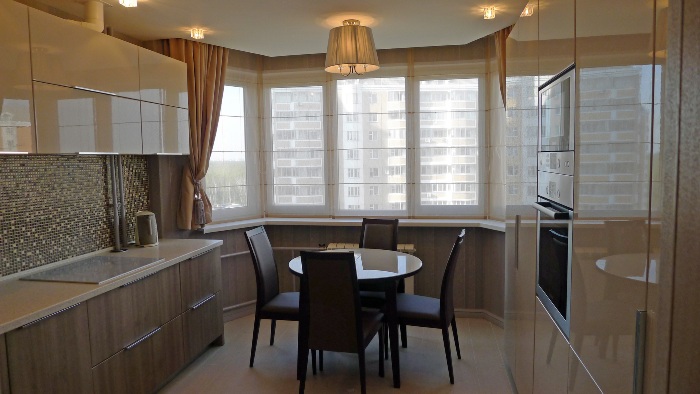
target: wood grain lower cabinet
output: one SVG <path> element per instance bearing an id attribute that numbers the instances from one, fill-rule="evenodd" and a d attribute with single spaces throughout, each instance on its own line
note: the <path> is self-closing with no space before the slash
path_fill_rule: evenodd
<path id="1" fill-rule="evenodd" d="M 204 300 L 206 298 L 221 291 L 222 286 L 221 273 L 220 247 L 213 250 L 180 263 L 181 290 L 182 292 L 182 310 L 185 311 Z"/>
<path id="2" fill-rule="evenodd" d="M 95 393 L 126 393 L 133 394 L 154 392 L 184 365 L 183 344 L 182 315 L 155 330 L 131 344 L 115 355 L 96 366 L 92 370 Z"/>
<path id="3" fill-rule="evenodd" d="M 92 365 L 97 364 L 179 315 L 181 311 L 179 268 L 175 265 L 160 271 L 155 274 L 126 284 L 121 287 L 91 299 L 87 302 L 90 325 L 90 333 Z"/>
<path id="4" fill-rule="evenodd" d="M 93 389 L 90 356 L 90 343 L 88 335 L 88 322 L 87 305 L 81 303 L 30 323 L 6 334 L 7 351 L 11 392 L 16 393 L 91 393 Z"/>
<path id="5" fill-rule="evenodd" d="M 7 355 L 5 338 L 5 334 L 0 334 L 0 394 L 6 394 L 10 392 L 9 379 L 9 375 L 7 361 Z"/>
<path id="6" fill-rule="evenodd" d="M 183 315 L 184 348 L 185 360 L 190 361 L 199 355 L 204 349 L 218 338 L 221 338 L 220 342 L 223 343 L 223 310 L 221 293 L 219 292 L 208 297 L 185 312 Z"/>

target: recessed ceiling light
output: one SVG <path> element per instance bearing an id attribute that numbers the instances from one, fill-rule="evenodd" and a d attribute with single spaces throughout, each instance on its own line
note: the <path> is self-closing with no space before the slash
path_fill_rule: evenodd
<path id="1" fill-rule="evenodd" d="M 533 15 L 534 13 L 534 6 L 530 4 L 527 4 L 521 13 L 520 17 L 528 17 Z"/>
<path id="2" fill-rule="evenodd" d="M 194 39 L 203 39 L 204 37 L 204 30 L 201 28 L 193 28 L 190 30 L 191 36 Z"/>
<path id="3" fill-rule="evenodd" d="M 128 8 L 137 7 L 138 0 L 119 0 L 119 4 L 123 6 Z"/>
<path id="4" fill-rule="evenodd" d="M 488 20 L 489 19 L 494 19 L 496 15 L 496 8 L 494 7 L 487 7 L 485 8 L 484 9 L 484 19 Z"/>

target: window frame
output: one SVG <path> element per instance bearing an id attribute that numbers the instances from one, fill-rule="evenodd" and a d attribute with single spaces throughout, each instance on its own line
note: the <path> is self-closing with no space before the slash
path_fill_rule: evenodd
<path id="1" fill-rule="evenodd" d="M 263 100 L 264 106 L 262 135 L 264 140 L 263 144 L 264 148 L 261 154 L 266 167 L 263 175 L 266 201 L 265 206 L 265 214 L 270 215 L 295 216 L 326 216 L 330 214 L 330 209 L 333 198 L 331 185 L 329 181 L 333 158 L 328 149 L 329 144 L 328 119 L 328 83 L 319 81 L 310 81 L 306 82 L 277 82 L 263 85 Z M 305 87 L 321 87 L 321 117 L 323 140 L 323 183 L 319 185 L 324 189 L 324 204 L 315 205 L 291 204 L 274 204 L 274 179 L 272 121 L 272 90 L 277 88 L 281 89 L 288 88 L 303 88 Z"/>
<path id="2" fill-rule="evenodd" d="M 485 144 L 486 138 L 486 89 L 488 89 L 484 74 L 459 74 L 424 75 L 413 77 L 413 91 L 417 94 L 413 96 L 415 111 L 411 114 L 414 121 L 412 130 L 407 130 L 407 134 L 412 134 L 413 146 L 413 168 L 416 174 L 414 181 L 411 185 L 413 198 L 410 202 L 414 215 L 418 217 L 472 217 L 485 215 L 488 199 L 486 184 L 488 175 L 486 167 L 486 148 Z M 420 139 L 421 121 L 420 100 L 421 96 L 420 83 L 424 81 L 443 80 L 452 80 L 454 79 L 476 79 L 478 85 L 477 108 L 473 109 L 467 108 L 459 112 L 475 112 L 477 116 L 477 162 L 478 170 L 476 176 L 477 205 L 421 205 L 421 183 L 420 179 L 421 171 Z M 447 114 L 443 118 L 448 119 Z M 450 127 L 448 127 L 448 136 Z"/>
<path id="3" fill-rule="evenodd" d="M 243 118 L 245 142 L 245 149 L 247 203 L 244 207 L 212 209 L 212 222 L 221 222 L 244 219 L 261 216 L 263 211 L 261 183 L 261 175 L 258 123 L 257 95 L 258 93 L 256 84 L 239 78 L 227 77 L 225 82 L 226 86 L 238 87 L 243 89 Z M 206 191 L 206 175 L 203 183 Z M 228 73 L 235 75 L 237 73 Z"/>

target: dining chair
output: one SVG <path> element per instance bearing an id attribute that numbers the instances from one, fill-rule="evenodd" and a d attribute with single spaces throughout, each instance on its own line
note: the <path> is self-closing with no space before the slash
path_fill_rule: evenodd
<path id="1" fill-rule="evenodd" d="M 458 360 L 461 356 L 454 310 L 453 291 L 454 273 L 458 258 L 465 236 L 464 228 L 457 237 L 452 249 L 443 275 L 440 299 L 410 294 L 397 294 L 397 315 L 399 323 L 404 325 L 441 329 L 449 373 L 450 383 L 454 385 L 454 378 L 448 328 L 451 324 Z"/>
<path id="2" fill-rule="evenodd" d="M 397 251 L 398 241 L 398 219 L 363 218 L 359 247 L 362 248 L 379 249 Z M 363 284 L 359 285 L 361 301 L 363 306 L 373 308 L 383 308 L 385 301 L 385 290 L 383 284 Z M 400 325 L 401 341 L 404 349 L 407 345 L 406 325 Z M 405 283 L 404 279 L 400 279 L 397 286 L 397 293 L 405 293 Z"/>
<path id="3" fill-rule="evenodd" d="M 261 319 L 271 319 L 271 325 L 270 346 L 274 345 L 275 329 L 277 320 L 294 321 L 299 321 L 299 292 L 279 292 L 279 282 L 277 268 L 274 258 L 273 251 L 265 230 L 262 226 L 245 232 L 246 238 L 252 257 L 256 279 L 257 295 L 253 335 L 249 367 L 253 367 Z"/>
<path id="4" fill-rule="evenodd" d="M 327 253 L 301 251 L 302 272 L 301 283 L 300 316 L 297 371 L 300 382 L 299 392 L 304 393 L 309 350 L 314 354 L 314 350 L 353 353 L 358 353 L 361 384 L 361 392 L 366 394 L 365 350 L 375 335 L 379 334 L 379 376 L 384 377 L 384 336 L 382 328 L 383 314 L 377 310 L 361 309 L 354 252 L 341 252 Z"/>

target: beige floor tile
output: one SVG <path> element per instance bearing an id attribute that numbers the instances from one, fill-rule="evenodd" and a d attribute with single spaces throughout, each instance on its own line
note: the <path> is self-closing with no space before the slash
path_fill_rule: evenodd
<path id="1" fill-rule="evenodd" d="M 398 390 L 393 389 L 392 384 L 390 359 L 385 362 L 385 378 L 378 377 L 378 342 L 376 338 L 369 346 L 367 353 L 367 387 L 369 393 L 444 393 L 489 394 L 512 393 L 503 362 L 503 330 L 485 320 L 460 318 L 457 322 L 462 358 L 458 361 L 452 341 L 452 353 L 455 378 L 455 384 L 450 386 L 441 334 L 440 330 L 414 327 L 408 327 L 408 349 L 400 349 L 402 387 Z M 248 367 L 253 321 L 252 315 L 225 323 L 226 345 L 210 348 L 162 389 L 161 393 L 298 393 L 298 382 L 296 378 L 296 360 L 297 324 L 293 322 L 278 322 L 275 345 L 269 346 L 269 321 L 262 322 L 254 369 Z M 358 362 L 357 355 L 325 352 L 324 371 L 313 377 L 309 365 L 306 388 L 306 393 L 360 393 Z"/>

